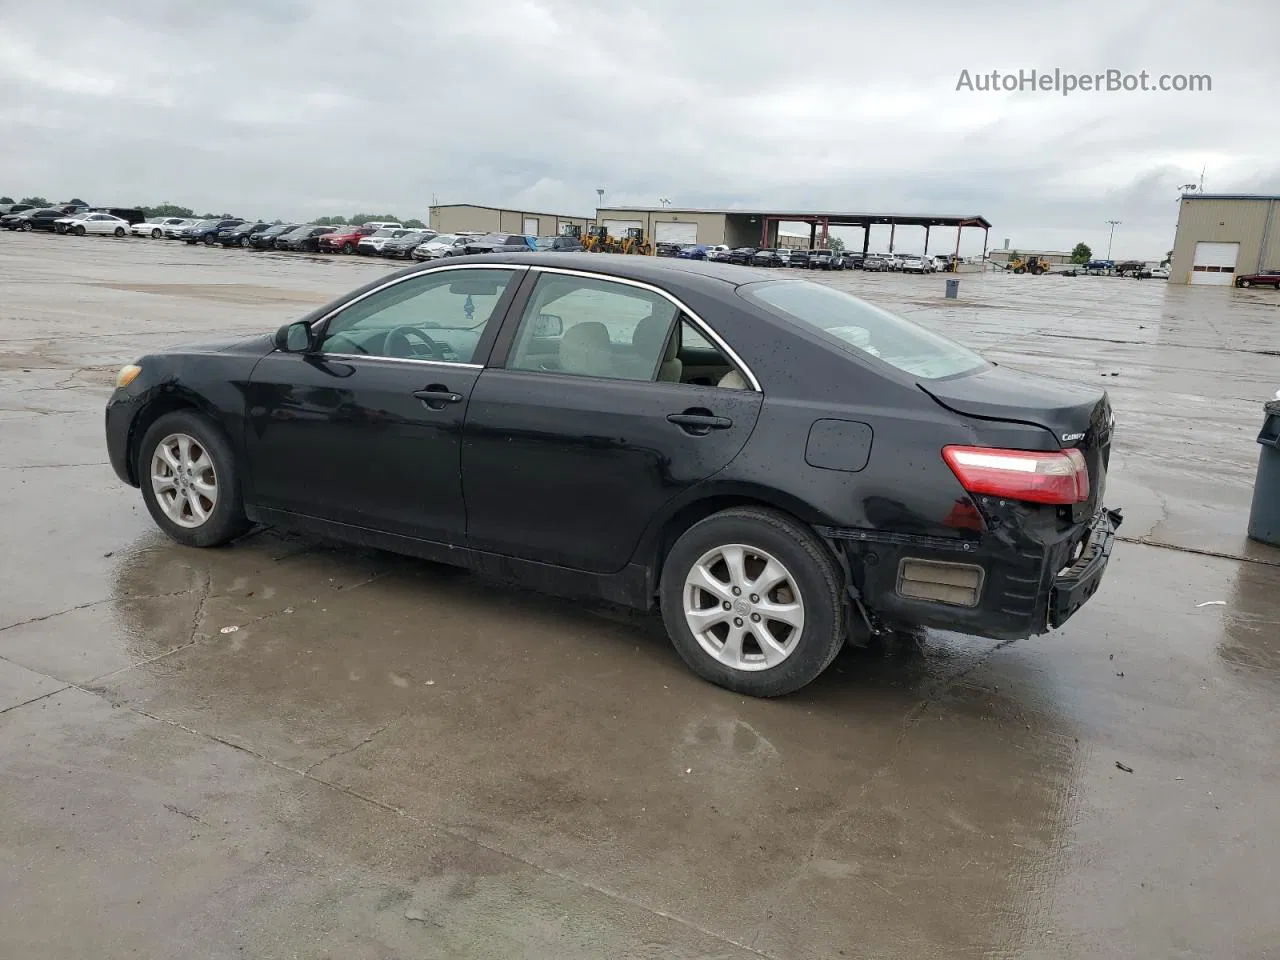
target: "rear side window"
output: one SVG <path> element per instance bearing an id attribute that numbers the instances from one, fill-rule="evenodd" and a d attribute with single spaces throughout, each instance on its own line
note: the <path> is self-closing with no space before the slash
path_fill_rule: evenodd
<path id="1" fill-rule="evenodd" d="M 738 288 L 741 296 L 789 322 L 817 332 L 834 344 L 849 352 L 876 358 L 918 378 L 937 379 L 974 371 L 989 365 L 981 356 L 958 344 L 880 308 L 826 285 L 798 280 L 780 280 L 748 284 Z"/>

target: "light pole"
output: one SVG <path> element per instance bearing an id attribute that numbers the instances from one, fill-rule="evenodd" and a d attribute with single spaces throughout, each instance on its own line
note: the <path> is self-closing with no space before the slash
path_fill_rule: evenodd
<path id="1" fill-rule="evenodd" d="M 605 192 L 604 188 L 596 188 L 597 198 L 598 198 L 597 205 L 598 208 L 602 206 L 603 202 L 603 197 Z"/>
<path id="2" fill-rule="evenodd" d="M 1106 259 L 1110 260 L 1111 258 L 1112 242 L 1114 235 L 1115 226 L 1121 224 L 1122 222 L 1118 220 L 1109 220 L 1105 222 L 1110 224 L 1111 228 L 1109 237 L 1107 255 Z"/>
<path id="3" fill-rule="evenodd" d="M 658 201 L 661 207 L 666 208 L 670 207 L 671 203 L 670 199 L 663 197 L 659 197 Z"/>

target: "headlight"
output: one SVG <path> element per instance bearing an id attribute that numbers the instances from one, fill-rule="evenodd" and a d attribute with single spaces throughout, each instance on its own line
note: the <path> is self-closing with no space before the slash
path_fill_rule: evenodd
<path id="1" fill-rule="evenodd" d="M 116 388 L 121 389 L 127 387 L 141 373 L 142 369 L 138 364 L 130 364 L 121 368 L 116 377 Z"/>

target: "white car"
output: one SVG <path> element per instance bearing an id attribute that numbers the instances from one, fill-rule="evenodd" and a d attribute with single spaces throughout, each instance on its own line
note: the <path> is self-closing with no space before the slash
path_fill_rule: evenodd
<path id="1" fill-rule="evenodd" d="M 892 271 L 898 271 L 902 269 L 902 260 L 898 255 L 890 253 L 891 254 L 881 254 L 880 256 L 885 265 L 884 269 Z"/>
<path id="2" fill-rule="evenodd" d="M 79 215 L 66 224 L 66 233 L 82 237 L 88 234 L 111 235 L 118 237 L 125 237 L 130 226 L 127 220 L 104 213 L 89 213 Z"/>
<path id="3" fill-rule="evenodd" d="M 1150 277 L 1154 279 L 1159 279 L 1168 280 L 1170 277 L 1170 273 L 1168 268 L 1163 266 L 1157 266 L 1150 269 Z"/>
<path id="4" fill-rule="evenodd" d="M 166 239 L 177 239 L 180 232 L 188 228 L 211 222 L 197 218 L 184 218 L 178 223 L 163 227 L 162 230 L 162 236 Z"/>
<path id="5" fill-rule="evenodd" d="M 923 274 L 928 272 L 928 268 L 925 261 L 920 257 L 912 255 L 904 255 L 899 258 L 899 269 L 905 273 L 909 272 Z"/>
<path id="6" fill-rule="evenodd" d="M 724 244 L 716 244 L 718 245 L 709 246 L 706 251 L 706 260 L 719 260 L 730 251 L 730 247 Z"/>
<path id="7" fill-rule="evenodd" d="M 379 229 L 399 229 L 403 226 L 401 223 L 392 221 L 367 221 L 360 225 L 364 227 L 373 227 Z"/>
<path id="8" fill-rule="evenodd" d="M 171 227 L 176 228 L 187 225 L 188 219 L 179 217 L 169 217 L 165 218 L 154 218 L 131 226 L 129 231 L 133 236 L 150 237 L 158 240 L 164 236 L 166 228 Z"/>
<path id="9" fill-rule="evenodd" d="M 380 254 L 383 246 L 390 241 L 411 232 L 404 228 L 383 228 L 370 235 L 361 238 L 357 245 L 357 253 L 366 255 L 373 254 Z"/>

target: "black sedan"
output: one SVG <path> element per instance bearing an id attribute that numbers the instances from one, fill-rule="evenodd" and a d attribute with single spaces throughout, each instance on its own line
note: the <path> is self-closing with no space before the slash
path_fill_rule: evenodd
<path id="1" fill-rule="evenodd" d="M 25 232 L 36 231 L 56 232 L 56 221 L 67 216 L 60 209 L 52 208 L 42 208 L 27 210 L 0 218 L 0 225 L 12 231 L 21 231 Z"/>
<path id="2" fill-rule="evenodd" d="M 215 236 L 217 242 L 225 247 L 247 247 L 251 245 L 251 238 L 256 234 L 261 233 L 270 228 L 271 225 L 264 222 L 245 223 L 229 226 L 218 230 Z"/>
<path id="3" fill-rule="evenodd" d="M 1120 518 L 1102 504 L 1114 418 L 1105 392 L 997 366 L 959 345 L 829 286 L 759 270 L 659 258 L 501 253 L 414 266 L 376 280 L 271 334 L 145 356 L 121 370 L 106 410 L 107 449 L 116 474 L 140 491 L 157 526 L 182 545 L 224 545 L 260 523 L 425 557 L 555 592 L 659 610 L 679 655 L 703 678 L 742 693 L 769 696 L 793 692 L 820 675 L 846 641 L 919 625 L 1008 640 L 1046 632 L 1070 617 L 1099 588 Z"/>
<path id="4" fill-rule="evenodd" d="M 384 243 L 380 251 L 381 257 L 407 259 L 411 257 L 413 251 L 417 246 L 438 236 L 438 232 L 430 229 L 411 229 L 401 236 L 393 238 Z"/>
<path id="5" fill-rule="evenodd" d="M 282 250 L 306 252 L 319 252 L 319 237 L 334 231 L 335 227 L 305 224 L 277 237 L 275 241 L 275 249 Z"/>
<path id="6" fill-rule="evenodd" d="M 744 265 L 748 265 L 752 263 L 753 258 L 757 251 L 757 248 L 751 247 L 740 247 L 732 249 L 725 253 L 719 258 L 719 262 Z"/>
<path id="7" fill-rule="evenodd" d="M 277 224 L 257 233 L 250 234 L 249 243 L 252 248 L 262 250 L 274 249 L 276 241 L 280 238 L 301 226 L 301 224 Z"/>
<path id="8" fill-rule="evenodd" d="M 786 265 L 780 253 L 776 249 L 764 248 L 756 251 L 750 261 L 752 265 L 760 267 L 780 267 Z"/>

